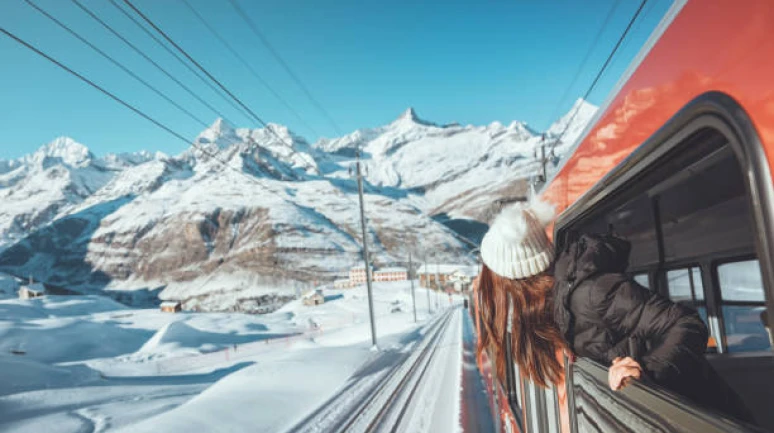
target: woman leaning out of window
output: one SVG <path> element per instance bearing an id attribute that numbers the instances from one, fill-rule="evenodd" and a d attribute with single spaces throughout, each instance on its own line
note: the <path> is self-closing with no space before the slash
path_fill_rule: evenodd
<path id="1" fill-rule="evenodd" d="M 564 401 L 563 354 L 586 357 L 610 367 L 608 379 L 611 389 L 620 390 L 633 380 L 651 381 L 713 409 L 749 422 L 750 416 L 738 397 L 713 370 L 704 357 L 708 336 L 706 327 L 696 312 L 678 305 L 639 285 L 624 274 L 628 265 L 629 243 L 611 236 L 584 235 L 571 237 L 554 259 L 554 248 L 547 236 L 545 227 L 553 217 L 553 209 L 548 205 L 534 200 L 528 203 L 517 203 L 506 208 L 496 217 L 482 242 L 480 250 L 484 264 L 479 279 L 482 322 L 478 351 L 488 349 L 495 358 L 499 377 L 505 378 L 505 338 L 510 335 L 514 362 L 523 376 L 541 387 L 557 385 L 560 402 Z M 566 403 L 561 405 L 563 431 L 568 425 Z"/>

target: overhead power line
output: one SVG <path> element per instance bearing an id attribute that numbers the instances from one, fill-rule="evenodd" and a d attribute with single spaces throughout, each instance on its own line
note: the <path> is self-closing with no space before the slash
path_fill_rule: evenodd
<path id="1" fill-rule="evenodd" d="M 208 126 L 205 122 L 173 100 L 154 86 L 140 77 L 124 65 L 116 60 L 111 56 L 99 48 L 56 18 L 41 8 L 31 0 L 23 0 L 29 5 L 43 15 L 86 45 L 139 82 L 195 121 L 205 128 Z"/>
<path id="2" fill-rule="evenodd" d="M 53 63 L 109 97 L 162 129 L 179 139 L 189 143 L 185 138 L 168 127 L 112 93 L 106 90 L 91 80 L 77 72 L 40 50 L 34 46 L 18 37 L 1 26 L 0 31 L 17 42 Z"/>
<path id="3" fill-rule="evenodd" d="M 251 119 L 250 115 L 242 108 L 237 105 L 226 95 L 219 89 L 214 86 L 210 81 L 183 59 L 174 51 L 149 30 L 131 14 L 122 7 L 114 0 L 108 1 L 127 18 L 130 20 L 158 45 L 173 57 L 189 71 L 201 81 L 217 95 L 221 98 L 233 108 L 247 119 Z"/>
<path id="4" fill-rule="evenodd" d="M 85 6 L 77 0 L 71 0 L 77 6 L 126 44 L 171 79 L 203 104 L 212 110 L 216 115 L 233 124 L 225 115 L 221 113 L 211 105 L 205 101 L 197 94 L 184 84 L 181 82 L 148 56 L 140 49 L 129 41 Z M 234 144 L 239 140 L 235 137 L 231 137 L 226 140 L 229 144 Z M 205 129 L 207 126 L 205 123 L 204 125 Z"/>
<path id="5" fill-rule="evenodd" d="M 586 101 L 608 66 L 634 24 L 648 0 L 642 0 L 637 10 L 630 20 L 627 26 L 622 34 L 619 38 L 606 60 L 596 75 L 593 81 L 582 98 Z M 580 109 L 580 105 L 578 105 L 562 131 L 551 146 L 551 150 L 553 150 L 567 131 L 578 113 Z"/>
<path id="6" fill-rule="evenodd" d="M 572 90 L 584 69 L 599 42 L 611 19 L 620 4 L 620 0 L 615 0 L 593 40 L 572 79 L 559 100 L 557 106 L 552 115 L 551 119 L 557 119 L 561 111 L 562 106 Z"/>
<path id="7" fill-rule="evenodd" d="M 277 138 L 281 142 L 285 144 L 292 149 L 292 144 L 287 142 L 281 137 L 262 119 L 246 105 L 205 68 L 198 62 L 184 49 L 178 44 L 147 16 L 141 11 L 129 0 L 122 0 L 126 4 L 165 39 L 191 62 L 195 66 L 202 72 L 237 103 L 243 108 L 259 123 L 269 132 Z"/>
<path id="8" fill-rule="evenodd" d="M 191 89 L 151 58 L 142 50 L 128 40 L 78 0 L 70 0 L 77 6 L 115 36 L 150 63 L 161 72 L 216 115 L 228 121 L 233 124 L 227 117 L 206 101 Z"/>
<path id="9" fill-rule="evenodd" d="M 190 145 L 217 162 L 243 176 L 248 180 L 256 184 L 261 187 L 266 191 L 287 202 L 289 201 L 277 192 L 269 188 L 257 178 L 250 176 L 221 159 L 215 154 L 187 139 L 182 135 L 154 118 L 93 81 L 54 58 L 2 27 L 0 27 L 0 32 L 54 64 L 87 84 L 155 125 L 188 145 Z"/>
<path id="10" fill-rule="evenodd" d="M 228 0 L 239 15 L 245 22 L 251 30 L 261 41 L 267 49 L 304 93 L 310 101 L 323 115 L 332 126 L 338 135 L 342 135 L 341 130 L 330 115 L 316 99 L 308 88 L 293 71 L 288 64 L 268 40 L 255 23 L 244 11 L 235 0 Z"/>
<path id="11" fill-rule="evenodd" d="M 275 98 L 305 127 L 316 136 L 320 136 L 287 101 L 261 76 L 250 64 L 225 38 L 221 36 L 215 28 L 192 6 L 188 0 L 181 0 L 183 3 L 214 37 L 220 41 L 222 45 L 226 47 L 229 52 L 245 66 L 248 70 Z"/>

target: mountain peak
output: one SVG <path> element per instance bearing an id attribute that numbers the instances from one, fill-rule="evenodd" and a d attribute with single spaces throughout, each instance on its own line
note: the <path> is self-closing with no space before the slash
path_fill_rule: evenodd
<path id="1" fill-rule="evenodd" d="M 398 118 L 398 120 L 410 120 L 414 121 L 419 120 L 415 110 L 413 107 L 408 107 Z"/>
<path id="2" fill-rule="evenodd" d="M 200 133 L 196 140 L 198 144 L 208 144 L 212 143 L 221 148 L 225 148 L 233 143 L 236 133 L 234 127 L 222 118 L 217 118 L 212 125 Z"/>
<path id="3" fill-rule="evenodd" d="M 213 123 L 208 129 L 212 130 L 214 132 L 221 134 L 234 131 L 234 127 L 230 123 L 224 119 L 219 117 Z"/>
<path id="4" fill-rule="evenodd" d="M 413 107 L 409 107 L 392 123 L 403 123 L 408 122 L 421 125 L 428 126 L 437 126 L 435 123 L 424 120 L 419 117 Z"/>
<path id="5" fill-rule="evenodd" d="M 60 136 L 37 150 L 32 156 L 33 160 L 41 162 L 48 159 L 58 159 L 63 163 L 74 167 L 86 165 L 93 159 L 93 155 L 87 147 L 66 136 Z"/>

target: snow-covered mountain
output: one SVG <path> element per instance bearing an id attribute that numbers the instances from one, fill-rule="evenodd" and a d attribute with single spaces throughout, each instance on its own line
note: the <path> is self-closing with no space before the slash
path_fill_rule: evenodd
<path id="1" fill-rule="evenodd" d="M 0 210 L 0 249 L 20 239 L 32 231 L 50 222 L 104 187 L 119 171 L 153 159 L 153 156 L 146 154 L 109 155 L 104 158 L 97 158 L 83 145 L 67 137 L 60 137 L 31 154 L 16 160 L 0 161 Z"/>
<path id="2" fill-rule="evenodd" d="M 578 99 L 569 111 L 551 126 L 546 132 L 550 138 L 557 138 L 563 133 L 561 137 L 561 143 L 556 147 L 561 149 L 564 146 L 573 144 L 581 135 L 599 108 L 582 99 Z"/>
<path id="3" fill-rule="evenodd" d="M 63 137 L 16 161 L 0 161 L 0 240 L 0 270 L 82 291 L 107 290 L 130 297 L 140 293 L 185 301 L 187 306 L 214 310 L 232 308 L 241 301 L 274 292 L 289 281 L 329 281 L 360 260 L 361 243 L 356 183 L 351 173 L 357 148 L 361 150 L 365 173 L 369 239 L 375 263 L 406 262 L 409 251 L 416 255 L 435 254 L 439 260 L 463 260 L 470 247 L 448 227 L 468 218 L 483 219 L 495 198 L 525 193 L 525 179 L 535 168 L 533 152 L 542 137 L 521 122 L 481 126 L 439 125 L 420 119 L 411 108 L 391 123 L 381 127 L 358 130 L 346 136 L 311 144 L 279 124 L 259 129 L 236 128 L 219 119 L 197 137 L 193 146 L 176 157 L 145 152 L 96 158 L 85 146 Z M 593 108 L 584 103 L 569 128 L 581 129 L 593 113 Z"/>

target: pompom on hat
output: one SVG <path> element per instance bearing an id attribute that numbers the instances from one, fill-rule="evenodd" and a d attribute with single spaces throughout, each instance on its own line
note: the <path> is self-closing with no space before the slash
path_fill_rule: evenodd
<path id="1" fill-rule="evenodd" d="M 552 205 L 533 199 L 525 203 L 517 203 L 507 206 L 494 220 L 482 241 L 480 249 L 482 259 L 488 268 L 498 275 L 512 279 L 521 279 L 533 276 L 541 273 L 548 269 L 554 257 L 554 249 L 544 230 L 554 217 L 554 210 Z"/>

